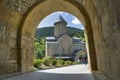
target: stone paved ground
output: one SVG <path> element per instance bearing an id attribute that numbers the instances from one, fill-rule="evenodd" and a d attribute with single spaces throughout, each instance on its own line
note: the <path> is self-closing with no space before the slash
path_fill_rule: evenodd
<path id="1" fill-rule="evenodd" d="M 59 68 L 44 70 L 40 70 L 33 72 L 22 75 L 21 75 L 14 77 L 6 79 L 3 80 L 94 80 L 90 72 L 87 67 L 87 65 L 73 65 L 75 66 L 71 66 Z"/>

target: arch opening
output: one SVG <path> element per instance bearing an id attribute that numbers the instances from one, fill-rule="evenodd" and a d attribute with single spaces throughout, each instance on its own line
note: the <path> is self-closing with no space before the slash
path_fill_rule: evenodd
<path id="1" fill-rule="evenodd" d="M 77 57 L 81 55 L 83 60 L 84 60 L 83 65 L 85 61 L 87 64 L 87 59 L 85 43 L 84 32 L 84 28 L 81 22 L 73 15 L 69 13 L 58 11 L 56 12 L 55 12 L 51 14 L 50 14 L 43 19 L 38 26 L 36 32 L 35 31 L 34 44 L 34 56 L 35 60 L 39 59 L 41 60 L 45 58 L 46 56 L 46 58 L 51 57 L 55 59 L 56 61 L 61 55 L 61 59 L 65 60 L 64 61 L 68 60 L 75 63 L 78 62 L 79 58 Z M 57 19 L 57 21 L 61 19 L 61 18 L 67 23 L 66 26 L 62 25 L 63 24 L 59 22 L 59 26 L 55 26 L 56 21 Z M 60 37 L 58 38 L 54 37 L 58 34 L 60 34 Z M 65 34 L 67 38 L 65 38 L 61 40 L 60 38 L 64 37 Z M 62 47 L 60 46 L 63 45 Z M 58 29 L 59 28 L 59 31 Z M 68 45 L 70 46 L 67 46 Z"/>

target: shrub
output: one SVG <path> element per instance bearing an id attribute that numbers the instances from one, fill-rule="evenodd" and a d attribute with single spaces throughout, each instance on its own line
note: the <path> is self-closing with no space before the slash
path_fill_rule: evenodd
<path id="1" fill-rule="evenodd" d="M 48 56 L 47 59 L 52 60 L 53 58 L 54 57 Z"/>
<path id="2" fill-rule="evenodd" d="M 33 67 L 39 68 L 37 67 L 41 66 L 42 60 L 40 59 L 34 59 L 33 65 L 35 66 Z"/>
<path id="3" fill-rule="evenodd" d="M 57 60 L 57 66 L 62 66 L 66 63 L 65 62 L 64 60 Z"/>
<path id="4" fill-rule="evenodd" d="M 51 62 L 49 58 L 44 57 L 42 60 L 43 64 L 47 66 L 50 66 L 51 64 Z"/>
<path id="5" fill-rule="evenodd" d="M 52 65 L 55 66 L 57 64 L 57 60 L 53 59 L 54 60 L 51 60 Z"/>
<path id="6" fill-rule="evenodd" d="M 65 60 L 65 65 L 72 65 L 72 61 L 67 60 L 66 62 Z"/>
<path id="7" fill-rule="evenodd" d="M 73 65 L 77 64 L 77 62 L 72 62 Z"/>
<path id="8" fill-rule="evenodd" d="M 34 58 L 38 59 L 42 59 L 44 57 L 44 53 L 43 50 L 37 49 L 38 50 L 34 50 Z"/>

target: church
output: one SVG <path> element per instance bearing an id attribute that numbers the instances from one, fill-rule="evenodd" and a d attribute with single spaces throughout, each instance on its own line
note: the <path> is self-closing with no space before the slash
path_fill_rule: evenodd
<path id="1" fill-rule="evenodd" d="M 57 58 L 58 58 L 60 55 L 62 59 L 70 59 L 75 60 L 79 59 L 80 56 L 86 55 L 85 46 L 80 39 L 81 38 L 75 37 L 70 37 L 67 33 L 67 22 L 63 19 L 64 18 L 60 15 L 56 21 L 54 23 L 54 36 L 52 37 L 46 37 L 46 42 L 45 51 L 46 57 L 49 56 L 51 56 Z"/>

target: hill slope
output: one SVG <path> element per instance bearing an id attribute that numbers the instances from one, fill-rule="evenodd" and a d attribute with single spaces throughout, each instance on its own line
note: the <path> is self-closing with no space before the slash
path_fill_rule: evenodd
<path id="1" fill-rule="evenodd" d="M 37 28 L 37 29 L 35 33 L 35 37 L 41 37 L 54 36 L 54 27 L 46 27 L 42 28 Z M 73 36 L 74 33 L 78 33 L 82 36 L 84 36 L 84 31 L 83 30 L 71 27 L 67 27 L 68 34 L 71 36 Z"/>

